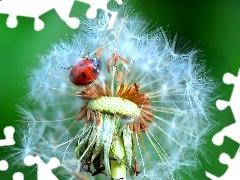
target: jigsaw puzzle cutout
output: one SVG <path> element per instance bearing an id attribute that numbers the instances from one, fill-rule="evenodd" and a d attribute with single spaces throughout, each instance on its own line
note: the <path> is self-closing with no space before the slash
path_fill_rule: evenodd
<path id="1" fill-rule="evenodd" d="M 24 175 L 20 172 L 15 172 L 13 175 L 13 180 L 24 180 Z"/>
<path id="2" fill-rule="evenodd" d="M 39 156 L 35 156 L 27 155 L 24 159 L 24 161 L 25 165 L 30 166 L 37 164 L 38 168 L 37 173 L 37 180 L 47 180 L 45 179 L 52 180 L 58 180 L 58 178 L 53 174 L 51 170 L 58 167 L 60 165 L 60 161 L 56 158 L 55 157 L 51 158 L 47 164 L 45 164 Z"/>
<path id="3" fill-rule="evenodd" d="M 0 163 L 0 171 L 6 171 L 8 168 L 8 162 L 4 160 L 1 160 Z"/>
<path id="4" fill-rule="evenodd" d="M 44 28 L 44 22 L 38 17 L 40 16 L 53 9 L 54 9 L 62 20 L 66 22 L 69 27 L 74 29 L 78 28 L 80 24 L 80 20 L 75 17 L 69 17 L 70 12 L 75 1 L 75 0 L 0 0 L 0 14 L 7 14 L 9 15 L 6 23 L 9 28 L 15 28 L 18 24 L 17 16 L 21 16 L 34 18 L 34 28 L 37 32 Z M 108 28 L 111 28 L 117 16 L 117 12 L 113 12 L 107 9 L 107 5 L 110 0 L 76 0 L 77 1 L 89 4 L 90 6 L 86 13 L 87 17 L 92 19 L 96 17 L 98 8 L 104 10 L 111 14 L 111 18 L 110 23 Z M 122 0 L 114 0 L 120 5 L 122 4 Z"/>
<path id="5" fill-rule="evenodd" d="M 235 76 L 229 73 L 224 74 L 223 78 L 223 82 L 226 84 L 233 84 L 234 86 L 231 96 L 230 101 L 218 100 L 216 103 L 216 105 L 219 110 L 223 110 L 230 106 L 235 120 L 235 123 L 232 124 L 222 129 L 221 131 L 214 135 L 212 140 L 215 145 L 219 146 L 223 144 L 224 138 L 226 136 L 239 143 L 240 145 L 240 109 L 239 111 L 240 103 L 240 68 L 237 76 Z M 226 153 L 222 153 L 219 158 L 219 161 L 223 164 L 227 164 L 228 168 L 224 175 L 220 176 L 222 177 L 217 177 L 206 171 L 206 176 L 212 179 L 213 180 L 239 180 L 240 178 L 240 147 L 233 159 L 231 159 Z"/>
<path id="6" fill-rule="evenodd" d="M 5 160 L 1 160 L 0 163 L 0 171 L 6 171 L 8 168 L 8 162 Z M 20 172 L 15 172 L 13 175 L 13 180 L 24 180 L 24 177 L 22 173 Z"/>
<path id="7" fill-rule="evenodd" d="M 5 139 L 0 139 L 0 146 L 7 146 L 14 145 L 15 143 L 15 142 L 13 138 L 13 137 L 15 130 L 12 126 L 8 126 L 6 127 L 5 127 L 3 132 L 4 132 Z M 8 162 L 5 160 L 0 160 L 0 171 L 6 171 L 8 168 Z"/>
<path id="8" fill-rule="evenodd" d="M 4 128 L 4 131 L 5 139 L 1 139 L 0 142 L 0 146 L 5 146 L 14 145 L 15 143 L 14 138 L 13 140 L 13 135 L 15 131 L 15 130 L 12 126 L 8 126 Z M 0 160 L 0 171 L 6 171 L 8 168 L 8 162 L 4 160 Z"/>
<path id="9" fill-rule="evenodd" d="M 240 178 L 240 172 L 239 168 L 240 162 L 240 150 L 239 148 L 234 158 L 232 159 L 231 160 L 230 156 L 225 153 L 222 153 L 219 158 L 219 161 L 223 164 L 224 164 L 228 165 L 228 169 L 221 177 L 217 177 L 208 172 L 206 172 L 206 176 L 211 179 L 214 180 L 239 180 Z"/>
<path id="10" fill-rule="evenodd" d="M 7 146 L 14 145 L 15 143 L 14 138 L 13 140 L 13 135 L 15 131 L 15 130 L 12 126 L 8 126 L 4 128 L 4 131 L 5 139 L 0 139 L 0 146 Z"/>
<path id="11" fill-rule="evenodd" d="M 58 178 L 53 174 L 51 170 L 58 167 L 60 165 L 60 161 L 56 158 L 55 157 L 51 158 L 47 164 L 45 164 L 39 156 L 33 157 L 35 156 L 27 155 L 24 159 L 24 161 L 25 165 L 30 166 L 37 164 L 38 168 L 37 179 L 40 180 L 47 180 L 45 179 L 54 180 L 58 180 Z M 4 132 L 5 138 L 6 139 L 0 140 L 0 146 L 8 146 L 16 144 L 15 143 L 13 137 L 15 130 L 12 126 L 8 126 L 4 128 Z M 9 166 L 7 161 L 5 160 L 0 160 L 0 171 L 5 171 L 7 170 Z M 20 172 L 15 172 L 13 175 L 13 180 L 24 180 L 24 175 Z"/>

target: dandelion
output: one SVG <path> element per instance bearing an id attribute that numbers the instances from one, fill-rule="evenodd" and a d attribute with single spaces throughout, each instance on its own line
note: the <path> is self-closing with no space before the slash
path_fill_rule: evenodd
<path id="1" fill-rule="evenodd" d="M 147 24 L 139 14 L 135 14 L 124 4 L 119 10 L 117 19 L 112 28 L 108 30 L 110 18 L 107 13 L 101 12 L 95 20 L 85 19 L 81 21 L 80 32 L 69 42 L 62 41 L 54 45 L 51 51 L 44 55 L 40 56 L 40 67 L 32 71 L 32 75 L 29 81 L 30 88 L 29 99 L 35 101 L 34 107 L 29 110 L 18 107 L 23 119 L 28 125 L 26 130 L 19 134 L 21 147 L 15 148 L 14 157 L 23 158 L 26 154 L 37 155 L 47 162 L 52 157 L 57 157 L 61 162 L 61 167 L 56 174 L 70 179 L 86 177 L 107 177 L 118 180 L 134 177 L 138 179 L 176 179 L 181 178 L 181 172 L 191 175 L 191 171 L 199 165 L 198 154 L 203 152 L 204 136 L 210 131 L 213 125 L 209 117 L 212 99 L 210 96 L 216 87 L 216 83 L 209 77 L 202 60 L 198 60 L 198 49 L 178 49 L 176 39 L 170 40 L 162 28 L 147 32 Z M 81 76 L 90 82 L 85 86 L 77 86 L 72 83 L 76 74 L 71 74 L 72 67 L 85 59 L 92 59 L 97 57 L 101 67 L 97 78 L 90 76 L 89 69 L 80 69 Z"/>

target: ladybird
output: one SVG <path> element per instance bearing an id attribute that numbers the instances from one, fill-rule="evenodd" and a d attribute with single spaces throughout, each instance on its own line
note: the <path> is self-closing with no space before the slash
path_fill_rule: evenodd
<path id="1" fill-rule="evenodd" d="M 97 79 L 100 74 L 101 62 L 99 58 L 85 58 L 76 64 L 71 70 L 69 76 L 70 81 L 75 85 L 80 86 L 85 86 L 91 83 L 95 80 Z"/>
<path id="2" fill-rule="evenodd" d="M 85 58 L 79 62 L 74 66 L 72 68 L 69 75 L 69 78 L 72 83 L 77 86 L 86 86 L 90 84 L 95 80 L 97 79 L 100 74 L 101 62 L 101 61 L 99 58 L 102 52 L 102 50 L 103 49 L 99 48 L 96 53 L 96 57 L 94 58 L 88 58 L 90 57 Z"/>

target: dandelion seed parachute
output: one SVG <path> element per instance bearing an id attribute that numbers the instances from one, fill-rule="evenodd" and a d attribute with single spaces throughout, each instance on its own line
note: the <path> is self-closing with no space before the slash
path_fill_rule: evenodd
<path id="1" fill-rule="evenodd" d="M 54 45 L 50 52 L 40 57 L 40 66 L 32 71 L 32 75 L 29 80 L 30 90 L 28 95 L 30 99 L 35 101 L 35 108 L 28 110 L 18 107 L 23 119 L 28 123 L 27 130 L 22 131 L 18 136 L 23 139 L 20 143 L 20 147 L 15 148 L 14 157 L 23 158 L 26 154 L 39 155 L 43 160 L 47 161 L 54 156 L 60 159 L 62 168 L 57 175 L 66 176 L 70 179 L 74 179 L 73 171 L 85 176 L 106 174 L 113 178 L 114 170 L 134 176 L 138 179 L 168 179 L 181 178 L 181 172 L 190 174 L 192 169 L 196 168 L 198 161 L 197 156 L 204 142 L 203 137 L 209 132 L 213 125 L 209 117 L 209 109 L 213 100 L 210 96 L 216 87 L 216 83 L 210 78 L 204 68 L 203 62 L 198 60 L 198 51 L 194 49 L 186 51 L 177 51 L 175 46 L 176 40 L 170 41 L 161 27 L 149 33 L 146 29 L 147 24 L 142 20 L 138 14 L 132 14 L 131 9 L 124 4 L 119 11 L 118 17 L 112 29 L 108 30 L 110 17 L 104 12 L 99 15 L 96 20 L 82 19 L 80 31 L 71 42 L 61 42 Z M 61 67 L 69 67 L 75 65 L 83 57 L 88 55 L 93 57 L 100 47 L 103 51 L 100 58 L 102 62 L 101 73 L 98 79 L 86 87 L 76 87 L 68 80 L 69 70 Z"/>

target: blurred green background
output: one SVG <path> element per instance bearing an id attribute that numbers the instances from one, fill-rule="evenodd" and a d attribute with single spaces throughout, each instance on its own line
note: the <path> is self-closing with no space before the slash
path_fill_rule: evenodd
<path id="1" fill-rule="evenodd" d="M 236 75 L 240 66 L 240 1 L 236 0 L 203 0 L 199 1 L 185 0 L 138 0 L 134 1 L 128 0 L 137 12 L 142 12 L 147 21 L 152 25 L 156 24 L 161 26 L 171 34 L 172 39 L 177 32 L 179 37 L 200 49 L 206 60 L 207 69 L 211 69 L 211 74 L 218 82 L 222 83 L 216 95 L 220 95 L 221 99 L 229 100 L 233 86 L 222 84 L 223 73 L 230 72 Z M 0 14 L 0 118 L 0 139 L 4 138 L 3 131 L 4 127 L 10 125 L 16 127 L 18 118 L 15 109 L 15 105 L 20 103 L 26 96 L 27 90 L 27 80 L 29 71 L 36 66 L 38 60 L 37 56 L 48 51 L 53 43 L 57 43 L 61 39 L 70 39 L 79 30 L 74 30 L 70 28 L 60 19 L 55 11 L 52 10 L 39 17 L 44 21 L 45 25 L 44 29 L 38 32 L 34 30 L 34 21 L 32 18 L 18 17 L 18 26 L 13 29 L 6 27 L 7 14 Z M 211 139 L 213 135 L 224 127 L 234 122 L 230 107 L 223 111 L 213 110 L 214 118 L 219 124 L 212 132 L 207 139 L 206 152 L 211 163 L 200 157 L 202 163 L 202 167 L 195 171 L 192 178 L 184 178 L 202 180 L 208 179 L 205 175 L 205 170 L 220 177 L 226 170 L 228 166 L 220 164 L 218 158 L 221 153 L 226 152 L 233 158 L 239 145 L 229 138 L 225 138 L 224 144 L 219 147 L 212 144 Z M 90 5 L 75 2 L 70 15 L 77 18 L 81 13 L 85 13 Z M 12 178 L 13 173 L 16 171 L 24 172 L 24 167 L 12 167 L 5 171 L 0 171 L 0 176 L 7 180 Z M 25 173 L 25 180 L 34 179 L 33 173 Z M 0 149 L 0 160 L 7 153 Z M 9 162 L 10 167 L 13 162 Z M 80 28 L 85 28 L 80 25 Z"/>

